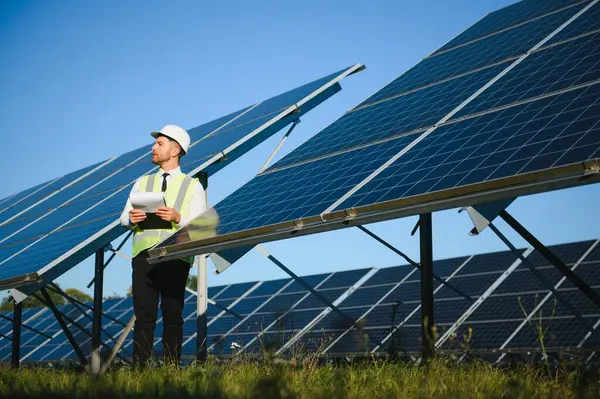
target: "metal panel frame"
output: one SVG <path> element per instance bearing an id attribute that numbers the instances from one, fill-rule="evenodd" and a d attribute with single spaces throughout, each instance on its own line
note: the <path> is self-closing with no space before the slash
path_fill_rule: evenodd
<path id="1" fill-rule="evenodd" d="M 151 249 L 149 262 L 153 263 L 193 255 L 216 252 L 241 246 L 247 246 L 355 226 L 411 216 L 418 214 L 443 210 L 494 201 L 502 199 L 540 193 L 565 188 L 579 186 L 600 182 L 600 158 L 591 161 L 573 164 L 552 170 L 530 173 L 510 178 L 495 180 L 480 184 L 437 192 L 416 197 L 405 198 L 331 213 L 327 215 L 324 220 L 317 216 L 224 235 L 186 243 Z"/>

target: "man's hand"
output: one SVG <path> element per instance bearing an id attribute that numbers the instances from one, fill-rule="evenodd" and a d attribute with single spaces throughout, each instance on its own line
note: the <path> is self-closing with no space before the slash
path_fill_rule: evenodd
<path id="1" fill-rule="evenodd" d="M 137 224 L 145 220 L 146 218 L 146 213 L 138 209 L 133 209 L 129 211 L 129 217 L 131 224 Z"/>
<path id="2" fill-rule="evenodd" d="M 172 222 L 179 223 L 181 219 L 181 215 L 180 214 L 176 209 L 172 208 L 165 207 L 161 207 L 157 209 L 156 214 L 158 216 L 163 220 L 170 222 Z"/>

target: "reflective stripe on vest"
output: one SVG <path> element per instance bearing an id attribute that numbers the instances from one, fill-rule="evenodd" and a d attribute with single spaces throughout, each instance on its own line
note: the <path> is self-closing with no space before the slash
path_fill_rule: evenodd
<path id="1" fill-rule="evenodd" d="M 165 193 L 165 198 L 166 206 L 176 209 L 184 218 L 189 218 L 189 203 L 193 192 L 193 188 L 192 184 L 194 179 L 184 174 L 173 177 Z M 171 229 L 145 229 L 147 230 L 136 229 L 133 238 L 133 245 L 132 256 L 135 257 L 142 251 L 150 248 L 158 244 L 163 241 L 178 230 L 177 224 L 173 223 Z M 140 181 L 140 192 L 159 192 L 161 187 L 156 187 L 159 181 L 157 174 L 147 176 L 143 176 Z M 187 258 L 183 259 L 189 263 L 193 263 L 194 257 L 192 256 Z M 175 192 L 177 194 L 174 199 Z"/>

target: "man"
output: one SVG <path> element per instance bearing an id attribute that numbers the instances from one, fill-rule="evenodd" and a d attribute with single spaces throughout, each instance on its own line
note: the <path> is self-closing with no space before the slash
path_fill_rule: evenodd
<path id="1" fill-rule="evenodd" d="M 154 333 L 157 317 L 158 298 L 160 294 L 164 329 L 162 337 L 165 363 L 179 364 L 183 335 L 183 321 L 182 314 L 187 278 L 195 257 L 178 260 L 168 261 L 152 265 L 147 262 L 149 248 L 155 246 L 205 210 L 207 206 L 205 192 L 198 180 L 182 173 L 179 165 L 180 159 L 189 151 L 190 137 L 184 129 L 175 125 L 166 125 L 159 131 L 150 133 L 156 139 L 152 149 L 152 163 L 161 167 L 156 173 L 139 178 L 130 192 L 164 192 L 166 206 L 159 208 L 154 215 L 146 215 L 143 211 L 133 208 L 129 199 L 126 204 L 120 219 L 122 225 L 134 231 L 132 258 L 132 291 L 135 317 L 133 359 L 136 366 L 144 366 L 152 355 Z"/>

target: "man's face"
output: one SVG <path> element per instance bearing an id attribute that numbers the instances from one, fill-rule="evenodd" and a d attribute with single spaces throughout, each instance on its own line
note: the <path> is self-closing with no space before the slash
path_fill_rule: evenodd
<path id="1" fill-rule="evenodd" d="M 167 137 L 159 136 L 156 140 L 152 148 L 152 163 L 158 165 L 164 162 L 168 161 L 172 158 L 178 156 L 179 151 L 177 143 L 170 141 Z"/>

